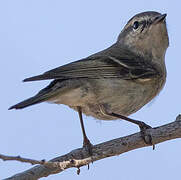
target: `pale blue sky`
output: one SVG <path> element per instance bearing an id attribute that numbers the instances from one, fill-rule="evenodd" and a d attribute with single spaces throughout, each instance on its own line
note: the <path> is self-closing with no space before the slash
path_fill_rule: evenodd
<path id="1" fill-rule="evenodd" d="M 1 91 L 0 95 L 1 103 L 1 108 L 0 153 L 10 155 L 19 155 L 26 157 L 37 159 L 44 159 L 48 160 L 52 158 L 66 153 L 74 149 L 82 146 L 82 136 L 78 116 L 76 112 L 63 105 L 53 105 L 45 103 L 22 110 L 16 111 L 7 111 L 8 107 L 35 94 L 36 92 L 49 83 L 49 81 L 28 83 L 22 83 L 21 79 L 38 74 L 61 65 L 80 59 L 105 48 L 112 44 L 127 21 L 135 14 L 144 11 L 153 10 L 168 14 L 167 19 L 168 30 L 170 39 L 170 46 L 167 52 L 166 61 L 168 75 L 165 87 L 158 97 L 152 102 L 130 117 L 142 120 L 154 127 L 171 122 L 181 112 L 180 103 L 180 94 L 181 90 L 180 79 L 180 73 L 181 61 L 179 56 L 181 37 L 180 32 L 181 28 L 180 13 L 181 2 L 179 0 L 175 1 L 165 0 L 156 0 L 148 1 L 144 0 L 130 1 L 112 0 L 108 1 L 102 0 L 93 0 L 89 1 L 81 0 L 72 1 L 68 0 L 25 0 L 0 0 L 0 63 Z M 140 149 L 120 155 L 102 160 L 90 165 L 90 169 L 88 172 L 87 167 L 82 167 L 80 175 L 76 176 L 76 169 L 70 169 L 60 174 L 49 176 L 48 180 L 68 179 L 81 180 L 103 179 L 108 180 L 114 179 L 127 180 L 137 179 L 142 180 L 162 179 L 167 180 L 180 178 L 180 154 L 181 140 L 178 139 L 157 145 L 155 151 L 150 147 Z M 138 127 L 123 121 L 101 122 L 89 117 L 84 117 L 87 134 L 93 144 L 97 144 L 118 137 L 124 136 L 138 131 Z M 15 162 L 6 162 L 0 161 L 0 179 L 7 177 L 30 168 L 30 164 Z"/>

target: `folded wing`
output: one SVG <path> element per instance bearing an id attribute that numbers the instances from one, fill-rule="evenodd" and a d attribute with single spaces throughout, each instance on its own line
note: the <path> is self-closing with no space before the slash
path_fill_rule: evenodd
<path id="1" fill-rule="evenodd" d="M 137 57 L 134 55 L 131 56 L 129 53 L 129 56 L 121 57 L 117 56 L 109 55 L 104 56 L 100 55 L 91 56 L 87 58 L 62 66 L 46 72 L 43 74 L 25 79 L 24 82 L 31 81 L 43 80 L 54 79 L 58 79 L 62 80 L 66 79 L 83 78 L 120 78 L 129 80 L 132 79 L 136 79 L 140 78 L 144 79 L 153 77 L 157 75 L 159 71 L 156 68 L 151 62 L 152 61 L 146 60 L 146 61 L 140 57 Z"/>

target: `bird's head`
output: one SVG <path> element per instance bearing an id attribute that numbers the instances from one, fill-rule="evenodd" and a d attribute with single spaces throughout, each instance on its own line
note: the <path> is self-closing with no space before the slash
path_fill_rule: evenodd
<path id="1" fill-rule="evenodd" d="M 121 32 L 118 38 L 117 43 L 121 43 L 122 45 L 127 47 L 131 50 L 137 53 L 142 54 L 151 54 L 154 58 L 159 58 L 164 56 L 169 43 L 168 35 L 166 25 L 166 14 L 161 14 L 157 12 L 151 11 L 147 12 L 144 12 L 136 15 L 130 19 Z"/>

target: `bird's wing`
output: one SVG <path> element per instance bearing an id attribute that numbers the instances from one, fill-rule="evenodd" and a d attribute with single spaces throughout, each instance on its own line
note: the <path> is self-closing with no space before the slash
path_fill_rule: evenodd
<path id="1" fill-rule="evenodd" d="M 78 78 L 95 78 L 93 79 L 102 78 L 120 78 L 129 80 L 132 79 L 137 79 L 139 78 L 144 79 L 153 77 L 157 75 L 158 75 L 158 71 L 151 62 L 152 61 L 146 61 L 144 60 L 140 57 L 131 56 L 123 57 L 117 57 L 110 55 L 103 56 L 101 55 L 94 55 L 96 56 L 91 56 L 87 58 L 67 64 L 68 65 L 61 66 L 52 70 L 48 71 L 43 74 L 25 79 L 24 82 L 29 81 L 45 80 L 52 79 L 61 79 L 59 80 Z"/>

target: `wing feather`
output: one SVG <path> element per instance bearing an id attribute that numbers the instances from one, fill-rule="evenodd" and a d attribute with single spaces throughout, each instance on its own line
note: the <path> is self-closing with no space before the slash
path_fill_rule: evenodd
<path id="1" fill-rule="evenodd" d="M 141 78 L 143 79 L 153 77 L 159 73 L 157 72 L 159 72 L 151 61 L 143 59 L 143 58 L 136 56 L 133 54 L 125 55 L 125 57 L 123 52 L 121 56 L 105 55 L 105 56 L 97 54 L 84 59 L 67 64 L 46 72 L 43 74 L 36 76 L 24 79 L 24 82 L 31 81 L 43 80 L 54 79 L 61 79 L 59 80 L 78 78 L 120 78 L 129 80 L 130 79 L 134 79 Z"/>

